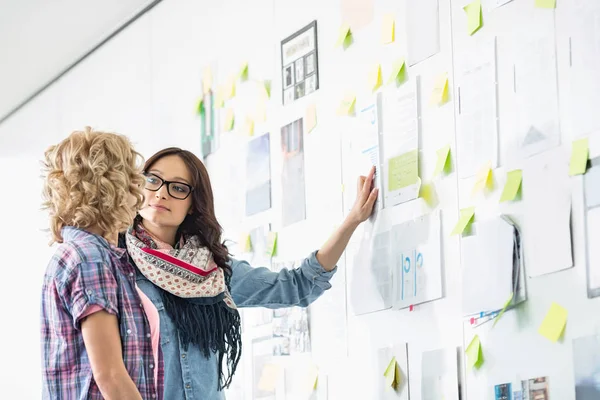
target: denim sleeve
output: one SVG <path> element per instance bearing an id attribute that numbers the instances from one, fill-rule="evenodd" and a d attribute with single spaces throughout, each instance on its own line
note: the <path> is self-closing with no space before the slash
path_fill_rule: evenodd
<path id="1" fill-rule="evenodd" d="M 316 259 L 316 251 L 303 260 L 301 266 L 292 270 L 284 269 L 278 272 L 273 272 L 264 267 L 253 268 L 245 261 L 232 260 L 231 293 L 234 301 L 238 307 L 264 307 L 273 309 L 294 306 L 307 307 L 331 287 L 330 280 L 337 270 L 337 266 L 331 271 L 327 272 Z"/>

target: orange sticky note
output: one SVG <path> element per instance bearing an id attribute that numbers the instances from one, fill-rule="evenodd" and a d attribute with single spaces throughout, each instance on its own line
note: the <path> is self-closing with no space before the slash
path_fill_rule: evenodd
<path id="1" fill-rule="evenodd" d="M 313 131 L 317 124 L 317 119 L 316 106 L 313 102 L 313 104 L 311 104 L 307 107 L 305 117 L 307 134 Z"/>

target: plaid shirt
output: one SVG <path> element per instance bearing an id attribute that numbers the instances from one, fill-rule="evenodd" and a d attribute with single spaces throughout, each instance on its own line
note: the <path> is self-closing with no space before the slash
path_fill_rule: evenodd
<path id="1" fill-rule="evenodd" d="M 162 399 L 164 374 L 162 354 L 159 354 L 159 365 L 155 367 L 152 350 L 150 328 L 135 286 L 135 271 L 124 250 L 113 247 L 102 237 L 71 227 L 65 227 L 62 232 L 64 243 L 58 247 L 47 268 L 42 291 L 41 320 L 43 371 L 43 399 L 62 400 L 94 400 L 103 398 L 93 377 L 80 326 L 81 317 L 91 305 L 96 305 L 118 317 L 125 367 L 144 400 Z M 154 381 L 154 368 L 158 368 L 158 388 Z"/>

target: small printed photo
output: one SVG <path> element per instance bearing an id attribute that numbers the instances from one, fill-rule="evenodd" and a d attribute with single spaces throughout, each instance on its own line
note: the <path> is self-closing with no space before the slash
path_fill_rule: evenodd
<path id="1" fill-rule="evenodd" d="M 292 103 L 294 100 L 294 98 L 295 88 L 293 87 L 290 88 L 285 90 L 284 93 L 284 105 Z"/>
<path id="2" fill-rule="evenodd" d="M 304 82 L 302 82 L 295 86 L 295 99 L 298 99 L 304 96 L 305 94 L 305 86 Z"/>
<path id="3" fill-rule="evenodd" d="M 306 57 L 306 75 L 308 75 L 312 74 L 315 70 L 315 54 L 314 52 L 309 54 Z"/>
<path id="4" fill-rule="evenodd" d="M 307 77 L 305 81 L 305 91 L 307 95 L 315 91 L 316 89 L 316 75 L 312 75 L 312 76 Z"/>
<path id="5" fill-rule="evenodd" d="M 295 61 L 295 74 L 296 82 L 300 82 L 305 79 L 304 78 L 304 60 L 305 59 L 301 58 Z"/>
<path id="6" fill-rule="evenodd" d="M 293 73 L 294 66 L 295 65 L 291 64 L 290 65 L 284 68 L 284 72 L 283 77 L 284 88 L 288 88 L 294 84 L 294 71 Z"/>

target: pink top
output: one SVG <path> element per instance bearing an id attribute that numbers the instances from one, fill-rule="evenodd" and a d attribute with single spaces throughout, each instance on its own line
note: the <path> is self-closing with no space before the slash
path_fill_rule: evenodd
<path id="1" fill-rule="evenodd" d="M 150 330 L 153 354 L 154 358 L 154 365 L 158 366 L 158 359 L 159 347 L 160 327 L 159 314 L 157 309 L 151 301 L 136 285 L 136 288 L 139 295 L 150 326 Z M 103 310 L 102 306 L 92 305 L 84 312 L 80 319 L 82 319 L 96 312 Z M 154 367 L 155 383 L 158 384 L 158 367 Z"/>

